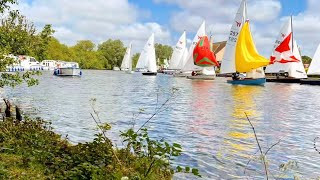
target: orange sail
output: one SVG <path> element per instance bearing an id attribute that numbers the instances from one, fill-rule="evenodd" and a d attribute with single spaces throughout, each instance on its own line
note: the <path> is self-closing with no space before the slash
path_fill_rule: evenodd
<path id="1" fill-rule="evenodd" d="M 210 44 L 209 40 L 207 36 L 203 36 L 199 41 L 194 49 L 193 54 L 194 64 L 198 66 L 204 67 L 211 66 L 218 66 L 219 68 L 219 64 L 216 59 L 214 54 L 211 50 L 210 48 Z"/>

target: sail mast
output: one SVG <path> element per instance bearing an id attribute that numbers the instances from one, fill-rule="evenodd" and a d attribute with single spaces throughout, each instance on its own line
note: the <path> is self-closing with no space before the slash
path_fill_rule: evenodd
<path id="1" fill-rule="evenodd" d="M 293 27 L 292 18 L 292 14 L 290 18 L 291 18 L 291 27 L 292 39 L 291 38 L 292 42 L 292 51 L 293 53 L 294 46 L 293 33 Z"/>

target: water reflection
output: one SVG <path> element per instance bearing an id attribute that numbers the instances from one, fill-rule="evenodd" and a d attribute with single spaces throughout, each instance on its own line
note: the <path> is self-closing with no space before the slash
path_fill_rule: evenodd
<path id="1" fill-rule="evenodd" d="M 249 116 L 253 123 L 257 123 L 258 117 L 262 116 L 256 104 L 256 99 L 261 93 L 263 87 L 253 86 L 231 86 L 231 96 L 233 100 L 232 108 L 230 120 L 226 124 L 228 129 L 225 136 L 222 146 L 217 154 L 217 158 L 219 158 L 228 161 L 234 165 L 234 162 L 238 164 L 244 164 L 245 162 L 241 160 L 250 158 L 256 149 L 256 145 L 253 141 L 254 139 L 254 135 L 248 122 L 245 113 Z"/>
<path id="2" fill-rule="evenodd" d="M 204 136 L 208 136 L 212 137 L 213 136 L 213 132 L 210 127 L 209 129 L 210 124 L 209 122 L 215 119 L 211 116 L 211 115 L 210 111 L 214 111 L 215 107 L 214 102 L 212 99 L 215 97 L 210 94 L 210 89 L 213 86 L 212 81 L 192 81 L 191 86 L 192 84 L 192 93 L 191 97 L 193 97 L 193 100 L 191 104 L 190 104 L 192 111 L 194 119 L 190 128 L 190 131 Z"/>
<path id="3" fill-rule="evenodd" d="M 80 78 L 61 78 L 45 72 L 40 78 L 40 85 L 32 88 L 20 87 L 14 89 L 6 88 L 3 96 L 12 99 L 22 107 L 26 113 L 33 113 L 53 122 L 56 131 L 64 136 L 68 134 L 71 141 L 76 142 L 90 141 L 95 131 L 95 125 L 91 117 L 90 98 L 97 98 L 97 109 L 102 120 L 112 124 L 110 137 L 117 141 L 119 132 L 131 126 L 132 116 L 141 108 L 145 109 L 146 114 L 142 114 L 136 121 L 137 126 L 145 122 L 154 111 L 157 100 L 158 90 L 164 88 L 165 92 L 160 92 L 159 102 L 163 103 L 169 96 L 168 92 L 173 86 L 179 89 L 176 99 L 170 100 L 169 108 L 157 115 L 148 125 L 150 136 L 160 139 L 164 138 L 170 142 L 176 142 L 182 145 L 184 152 L 183 156 L 177 160 L 177 163 L 198 168 L 205 179 L 245 179 L 243 171 L 249 157 L 257 151 L 256 143 L 250 126 L 246 119 L 244 112 L 248 114 L 255 127 L 264 150 L 269 146 L 282 138 L 281 144 L 273 149 L 268 155 L 270 169 L 278 169 L 278 165 L 289 160 L 297 160 L 300 164 L 301 172 L 305 172 L 306 177 L 314 177 L 319 176 L 320 158 L 313 148 L 313 139 L 319 135 L 320 128 L 318 119 L 320 106 L 319 101 L 320 87 L 267 83 L 264 87 L 246 86 L 233 86 L 226 84 L 224 78 L 218 78 L 214 81 L 193 81 L 182 78 L 173 78 L 169 76 L 160 75 L 155 77 L 146 77 L 139 74 L 128 74 L 112 71 L 90 71 L 84 70 L 84 76 Z M 261 162 L 251 163 L 252 169 L 261 169 Z M 262 179 L 259 174 L 249 171 L 256 177 Z M 193 176 L 181 179 L 194 179 Z"/>

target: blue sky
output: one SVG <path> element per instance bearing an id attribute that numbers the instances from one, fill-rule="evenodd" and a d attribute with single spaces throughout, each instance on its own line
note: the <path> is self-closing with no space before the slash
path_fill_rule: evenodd
<path id="1" fill-rule="evenodd" d="M 280 0 L 282 7 L 281 16 L 287 16 L 293 14 L 293 15 L 297 15 L 302 12 L 306 10 L 307 6 L 307 1 L 303 0 Z"/>
<path id="2" fill-rule="evenodd" d="M 134 51 L 138 52 L 143 46 L 149 35 L 154 31 L 156 42 L 171 45 L 175 44 L 183 30 L 187 30 L 187 38 L 192 39 L 199 25 L 205 20 L 206 24 L 207 33 L 213 32 L 216 40 L 221 41 L 225 40 L 230 29 L 231 24 L 241 0 L 107 0 L 77 0 L 77 2 L 66 0 L 21 0 L 17 8 L 40 28 L 47 24 L 52 24 L 56 31 L 55 36 L 62 42 L 68 45 L 74 45 L 78 40 L 85 39 L 91 40 L 98 44 L 110 38 L 115 39 L 120 39 L 127 45 L 131 40 L 134 45 Z M 264 55 L 269 56 L 271 47 L 285 19 L 293 13 L 294 19 L 295 33 L 298 43 L 302 48 L 304 54 L 312 55 L 320 41 L 320 14 L 317 9 L 318 5 L 318 0 L 247 0 L 248 8 L 254 37 L 258 50 Z"/>

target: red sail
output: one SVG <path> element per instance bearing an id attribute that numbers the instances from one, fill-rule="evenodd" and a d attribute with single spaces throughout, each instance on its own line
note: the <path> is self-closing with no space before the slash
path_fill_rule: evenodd
<path id="1" fill-rule="evenodd" d="M 195 47 L 193 53 L 194 64 L 198 66 L 204 67 L 209 66 L 218 66 L 219 68 L 219 64 L 216 59 L 214 54 L 210 49 L 210 44 L 209 40 L 207 36 L 203 36 L 199 41 Z"/>
<path id="2" fill-rule="evenodd" d="M 275 54 L 270 57 L 271 61 L 271 65 L 272 64 L 276 62 L 281 63 L 295 62 L 299 62 L 299 60 L 294 56 L 292 51 L 290 47 L 290 44 L 292 36 L 292 31 L 279 45 L 275 50 Z"/>

